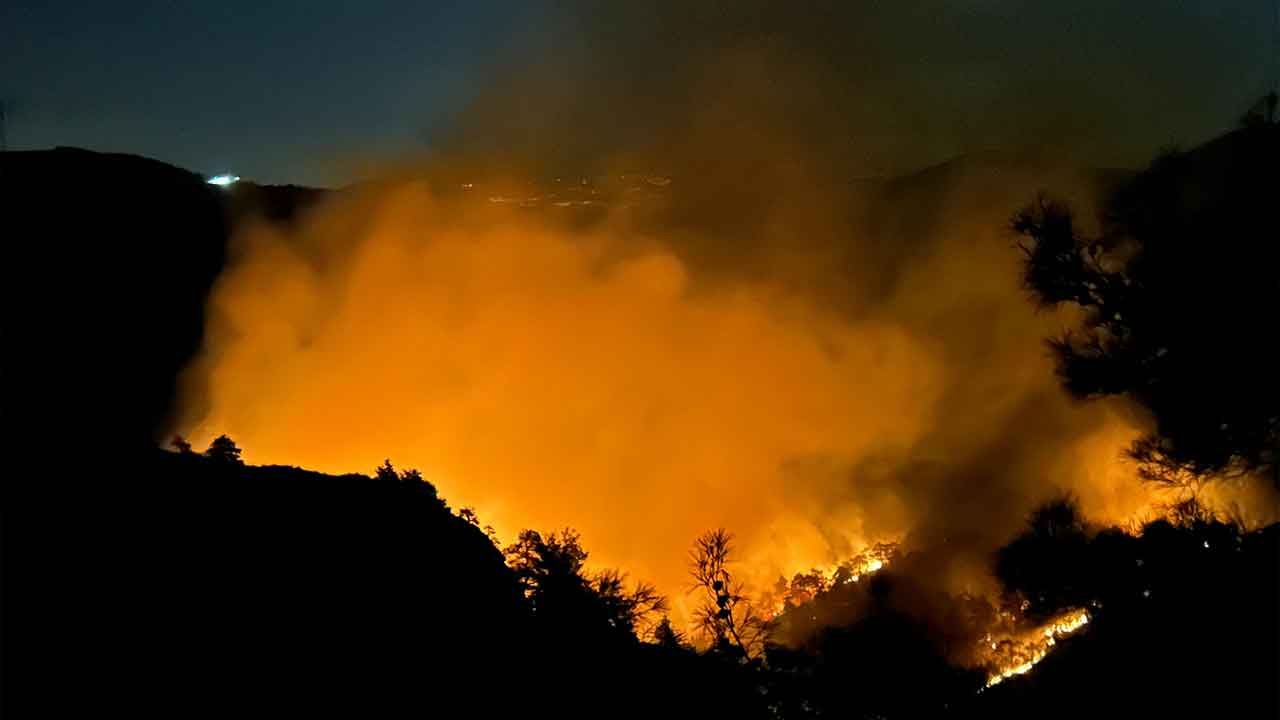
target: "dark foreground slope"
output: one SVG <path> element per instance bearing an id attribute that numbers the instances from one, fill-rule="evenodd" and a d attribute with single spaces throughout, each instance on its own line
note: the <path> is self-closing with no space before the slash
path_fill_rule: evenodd
<path id="1" fill-rule="evenodd" d="M 760 708 L 742 667 L 683 649 L 642 644 L 633 637 L 574 618 L 549 624 L 533 611 L 496 546 L 477 526 L 452 513 L 430 485 L 353 475 L 336 477 L 289 467 L 248 467 L 195 455 L 154 451 L 100 461 L 112 476 L 110 492 L 97 492 L 98 507 L 66 506 L 24 539 L 23 601 L 5 620 L 21 627 L 22 645 L 6 648 L 6 663 L 17 668 L 22 700 L 58 717 L 91 713 L 140 717 L 317 716 L 634 717 L 706 715 L 722 708 L 747 718 Z"/>
<path id="2" fill-rule="evenodd" d="M 884 570 L 861 582 L 833 583 L 808 601 L 787 609 L 778 621 L 766 675 L 789 717 L 947 717 L 956 718 L 1211 717 L 1272 718 L 1280 711 L 1280 524 L 1251 531 L 1201 512 L 1198 516 L 1150 522 L 1136 534 L 1074 522 L 1067 527 L 1037 523 L 999 551 L 995 568 L 1006 594 L 1001 599 L 947 594 L 927 582 L 937 560 L 924 551 L 894 557 Z M 1090 622 L 1058 640 L 1030 671 L 985 688 L 990 672 L 1024 662 L 1049 621 L 1074 615 L 1087 610 Z"/>
<path id="3" fill-rule="evenodd" d="M 229 224 L 221 196 L 198 175 L 145 158 L 62 149 L 52 151 L 0 153 L 0 200 L 3 204 L 3 246 L 5 407 L 22 419 L 20 427 L 32 440 L 74 436 L 108 445 L 145 442 L 164 421 L 178 371 L 198 346 L 203 332 L 204 298 L 223 264 Z"/>
<path id="4" fill-rule="evenodd" d="M 251 213 L 286 220 L 317 199 L 318 190 L 249 186 L 228 192 L 206 184 L 200 175 L 145 158 L 61 148 L 49 151 L 0 153 L 0 241 L 3 245 L 5 407 L 29 438 L 57 446 L 72 435 L 78 445 L 93 443 L 108 447 L 148 445 L 167 420 L 179 371 L 197 349 L 203 335 L 205 298 L 225 263 L 229 235 L 236 220 Z"/>
<path id="5" fill-rule="evenodd" d="M 292 713 L 340 704 L 364 708 L 441 706 L 421 697 L 471 678 L 494 678 L 512 662 L 522 607 L 499 553 L 479 531 L 433 503 L 357 478 L 330 478 L 288 469 L 227 468 L 153 449 L 171 406 L 176 376 L 202 340 L 205 297 L 223 266 L 233 218 L 260 207 L 270 215 L 286 218 L 305 193 L 257 189 L 246 199 L 209 186 L 196 174 L 143 158 L 61 149 L 0 155 L 0 191 L 4 212 L 4 413 L 9 425 L 5 473 L 5 656 L 7 701 L 38 702 L 49 716 L 72 710 L 151 716 L 196 715 L 265 710 Z"/>
<path id="6" fill-rule="evenodd" d="M 337 710 L 366 716 L 449 707 L 450 701 L 467 699 L 466 685 L 476 680 L 495 681 L 507 667 L 517 666 L 524 619 L 520 593 L 497 550 L 477 528 L 453 515 L 432 494 L 359 476 L 331 477 L 292 468 L 225 465 L 197 456 L 156 452 L 105 465 L 117 473 L 105 518 L 89 518 L 66 539 L 44 538 L 64 563 L 53 580 L 61 591 L 41 615 L 49 625 L 41 632 L 62 642 L 42 648 L 42 658 L 63 677 L 73 678 L 95 707 L 126 709 L 130 715 L 288 715 Z M 503 695 L 470 696 L 477 708 L 499 709 Z"/>
<path id="7" fill-rule="evenodd" d="M 1273 717 L 1277 638 L 1275 530 L 1235 542 L 1158 530 L 1139 541 L 1107 535 L 1094 540 L 1089 592 L 1069 599 L 1102 604 L 1089 631 L 1067 642 L 1030 675 L 975 695 L 978 679 L 937 662 L 936 634 L 893 605 L 891 584 L 878 614 L 836 622 L 812 655 L 750 672 L 720 658 L 625 641 L 599 627 L 540 624 L 493 543 L 422 488 L 359 476 L 333 477 L 286 467 L 250 468 L 156 450 L 155 432 L 170 411 L 175 377 L 201 341 L 205 297 L 224 262 L 228 235 L 238 215 L 257 209 L 285 221 L 315 197 L 306 191 L 223 193 L 193 174 L 146 159 L 69 151 L 0 155 L 0 191 L 5 219 L 3 405 L 10 427 L 4 471 L 4 652 L 6 709 L 20 702 L 27 716 L 203 717 L 256 715 L 675 717 L 750 717 L 772 706 L 792 717 L 869 716 L 1078 717 L 1157 709 L 1169 717 L 1199 717 L 1218 709 L 1244 717 Z M 1078 576 L 1052 564 L 1059 552 L 1028 560 L 1079 590 Z M 881 216 L 886 238 L 913 234 L 906 217 Z M 914 197 L 920 182 L 884 190 Z"/>
<path id="8" fill-rule="evenodd" d="M 556 714 L 566 716 L 650 714 L 674 707 L 731 707 L 750 693 L 705 693 L 704 685 L 725 690 L 736 671 L 702 663 L 686 651 L 648 647 L 607 628 L 539 625 L 492 541 L 427 491 L 359 476 L 331 477 L 290 468 L 245 468 L 155 449 L 156 436 L 172 407 L 175 379 L 201 341 L 205 298 L 226 260 L 228 238 L 237 219 L 251 213 L 286 222 L 318 196 L 308 189 L 246 187 L 226 194 L 192 173 L 143 158 L 61 149 L 0 155 L 0 196 L 3 200 L 4 288 L 3 408 L 8 427 L 4 473 L 4 676 L 6 708 L 36 708 L 38 716 L 115 715 L 150 717 L 342 713 L 359 716 Z"/>
<path id="9" fill-rule="evenodd" d="M 1030 572 L 1044 578 L 1057 574 L 1051 584 L 1037 583 L 1030 600 L 1089 607 L 1093 619 L 1083 631 L 1067 639 L 1028 675 L 1013 678 L 972 699 L 971 714 L 985 718 L 1123 716 L 1264 718 L 1280 713 L 1280 524 L 1246 533 L 1233 524 L 1204 519 L 1177 524 L 1162 520 L 1147 524 L 1139 538 L 1111 529 L 1081 541 L 1032 541 L 1029 548 L 1026 535 L 1001 552 L 1040 566 Z"/>

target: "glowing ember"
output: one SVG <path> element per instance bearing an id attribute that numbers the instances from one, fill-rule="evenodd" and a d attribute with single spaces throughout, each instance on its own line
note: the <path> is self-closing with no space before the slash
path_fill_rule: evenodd
<path id="1" fill-rule="evenodd" d="M 1088 623 L 1090 619 L 1088 612 L 1082 608 L 1065 613 L 1037 629 L 1021 641 L 1007 640 L 1000 642 L 991 642 L 991 650 L 998 650 L 1003 646 L 1005 650 L 1003 658 L 999 657 L 995 660 L 995 668 L 988 677 L 986 687 L 991 687 L 1011 677 L 1027 673 L 1049 654 L 1058 639 L 1073 633 Z"/>
<path id="2" fill-rule="evenodd" d="M 772 608 L 771 617 L 779 617 L 790 609 L 812 601 L 818 597 L 841 586 L 857 583 L 883 569 L 898 555 L 898 545 L 892 542 L 881 542 L 866 548 L 856 555 L 838 564 L 825 567 L 816 567 L 807 572 L 797 572 L 788 584 L 785 578 L 780 578 L 772 593 L 764 594 L 760 606 Z"/>

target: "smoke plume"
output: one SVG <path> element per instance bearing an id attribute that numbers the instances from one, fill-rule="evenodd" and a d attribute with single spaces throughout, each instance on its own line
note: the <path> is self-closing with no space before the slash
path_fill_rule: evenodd
<path id="1" fill-rule="evenodd" d="M 1042 189 L 1073 203 L 1084 218 L 1115 175 L 1068 167 L 1050 152 L 978 153 L 888 181 L 858 180 L 918 156 L 893 147 L 914 133 L 930 152 L 957 146 L 956 137 L 894 105 L 886 87 L 915 81 L 879 76 L 875 35 L 855 28 L 849 37 L 819 23 L 714 22 L 697 14 L 678 27 L 661 3 L 648 16 L 584 15 L 534 62 L 506 65 L 459 117 L 447 143 L 383 181 L 340 191 L 292 226 L 253 222 L 237 234 L 230 265 L 211 295 L 206 349 L 186 374 L 185 416 L 175 428 L 198 442 L 228 432 L 254 463 L 290 463 L 335 472 L 369 472 L 385 458 L 420 469 L 454 506 L 471 506 L 508 541 L 521 528 L 577 527 L 596 564 L 619 566 L 683 598 L 687 547 L 698 533 L 719 526 L 737 533 L 743 565 L 759 580 L 840 561 L 872 541 L 903 540 L 907 548 L 946 549 L 950 562 L 937 580 L 950 589 L 987 590 L 986 553 L 1017 531 L 1030 507 L 1065 490 L 1075 493 L 1091 519 L 1122 522 L 1147 511 L 1153 498 L 1119 456 L 1143 420 L 1114 404 L 1072 404 L 1057 387 L 1042 339 L 1067 320 L 1035 311 L 1020 289 L 1008 216 Z M 1017 134 L 1001 133 L 1017 120 L 1003 112 L 985 135 L 967 134 L 962 150 L 992 137 L 1014 143 L 1059 132 L 1030 118 Z"/>

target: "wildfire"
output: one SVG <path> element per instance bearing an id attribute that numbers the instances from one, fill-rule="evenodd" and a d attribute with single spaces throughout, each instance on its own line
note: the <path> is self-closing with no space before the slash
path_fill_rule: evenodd
<path id="1" fill-rule="evenodd" d="M 880 559 L 871 559 L 861 565 L 858 571 L 848 575 L 840 581 L 841 584 L 856 583 L 864 576 L 873 574 L 881 569 L 885 566 L 885 561 Z M 835 572 L 838 576 L 842 568 L 838 568 Z"/>
<path id="2" fill-rule="evenodd" d="M 360 192 L 334 193 L 291 225 L 246 220 L 236 231 L 236 256 L 211 292 L 207 338 L 182 380 L 182 406 L 171 429 L 201 447 L 223 432 L 235 438 L 251 464 L 294 464 L 337 474 L 369 471 L 387 459 L 423 470 L 453 505 L 474 507 L 508 541 L 524 529 L 573 527 L 584 536 L 596 564 L 631 569 L 673 598 L 683 597 L 687 543 L 709 527 L 727 526 L 740 534 L 744 580 L 759 593 L 816 566 L 830 585 L 861 583 L 892 563 L 878 556 L 844 567 L 827 564 L 868 540 L 898 537 L 936 521 L 922 539 L 975 529 L 990 548 L 1038 496 L 1022 467 L 1040 467 L 1056 485 L 1078 494 L 1084 514 L 1100 523 L 1121 522 L 1147 511 L 1150 492 L 1117 457 L 1136 432 L 1118 412 L 1066 401 L 1040 348 L 1047 318 L 1035 316 L 1016 292 L 1016 256 L 1002 243 L 970 242 L 1008 219 L 965 210 L 932 223 L 949 231 L 918 239 L 926 254 L 888 252 L 848 202 L 846 184 L 802 176 L 761 183 L 761 208 L 740 207 L 736 190 L 721 201 L 716 178 L 673 182 L 655 176 L 618 178 L 623 187 L 668 188 L 673 200 L 650 213 L 593 212 L 571 221 L 554 203 L 600 202 L 617 209 L 631 194 L 590 195 L 592 187 L 495 184 L 482 175 L 465 177 L 465 204 L 425 182 L 387 181 Z M 1005 445 L 1017 448 L 1017 460 L 972 470 L 984 479 L 963 512 L 949 510 L 950 474 L 916 471 L 915 447 L 954 458 L 994 458 Z M 1051 443 L 1041 424 L 1021 421 L 1022 398 L 1054 398 L 1043 411 L 1062 432 Z M 973 342 L 968 319 L 1002 328 L 998 347 Z M 880 292 L 877 278 L 901 261 L 906 274 Z M 540 202 L 546 213 L 516 211 L 523 202 Z M 805 581 L 794 595 L 797 602 L 819 585 Z M 678 598 L 671 612 L 678 622 L 688 614 Z M 1008 207 L 1025 200 L 1017 181 Z M 1008 393 L 991 403 L 989 385 Z M 936 418 L 968 417 L 963 427 Z M 1005 286 L 1009 302 L 991 302 Z"/>
<path id="3" fill-rule="evenodd" d="M 857 583 L 883 569 L 898 555 L 898 544 L 890 542 L 881 542 L 866 548 L 856 555 L 840 563 L 821 568 L 817 567 L 807 572 L 797 572 L 789 582 L 784 578 L 780 577 L 772 592 L 765 595 L 762 606 L 770 609 L 771 617 L 778 617 L 792 608 L 808 603 L 823 594 L 842 586 Z"/>
<path id="4" fill-rule="evenodd" d="M 1083 608 L 1066 612 L 1018 640 L 1010 639 L 999 641 L 988 639 L 995 657 L 993 663 L 994 667 L 986 683 L 987 688 L 994 686 L 1013 676 L 1027 673 L 1048 655 L 1059 639 L 1075 632 L 1090 622 L 1089 613 Z"/>

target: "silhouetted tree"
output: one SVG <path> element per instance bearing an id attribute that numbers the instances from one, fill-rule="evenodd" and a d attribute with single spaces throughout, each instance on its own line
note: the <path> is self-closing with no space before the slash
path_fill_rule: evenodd
<path id="1" fill-rule="evenodd" d="M 389 459 L 385 459 L 383 464 L 379 466 L 375 469 L 375 479 L 381 481 L 391 483 L 397 483 L 401 481 L 401 474 L 397 471 L 392 463 Z"/>
<path id="2" fill-rule="evenodd" d="M 864 582 L 841 585 L 786 613 L 784 624 L 793 618 L 818 616 L 820 621 L 805 625 L 803 632 L 793 633 L 785 644 L 769 644 L 768 651 L 772 695 L 777 702 L 775 717 L 945 717 L 947 703 L 974 692 L 982 682 L 981 674 L 952 666 L 943 650 L 947 635 L 922 617 L 934 614 L 916 607 L 936 602 L 939 607 L 947 607 L 956 600 L 939 593 L 936 601 L 919 582 L 887 572 L 874 573 Z M 852 614 L 837 621 L 840 606 L 852 609 Z"/>
<path id="3" fill-rule="evenodd" d="M 230 465 L 244 465 L 241 456 L 241 450 L 230 437 L 224 434 L 214 439 L 204 453 L 206 457 L 217 462 Z"/>
<path id="4" fill-rule="evenodd" d="M 807 573 L 796 573 L 787 587 L 784 602 L 787 607 L 797 606 L 811 601 L 830 587 L 830 583 L 820 570 L 816 568 Z"/>
<path id="5" fill-rule="evenodd" d="M 579 533 L 567 528 L 559 533 L 554 532 L 545 537 L 537 531 L 528 528 L 519 534 L 517 541 L 504 550 L 508 565 L 516 574 L 527 595 L 532 595 L 551 578 L 582 578 L 582 569 L 588 554 L 581 546 Z"/>
<path id="6" fill-rule="evenodd" d="M 193 449 L 191 444 L 184 438 L 180 435 L 175 435 L 169 444 L 181 454 L 186 455 L 193 454 Z"/>
<path id="7" fill-rule="evenodd" d="M 628 590 L 626 583 L 626 574 L 614 569 L 604 569 L 589 577 L 589 587 L 601 601 L 610 625 L 638 637 L 651 636 L 654 629 L 652 618 L 666 610 L 666 599 L 650 583 L 640 582 Z"/>
<path id="8" fill-rule="evenodd" d="M 1025 610 L 1030 616 L 1043 618 L 1087 603 L 1091 598 L 1086 577 L 1090 560 L 1088 552 L 1089 536 L 1075 500 L 1070 496 L 1062 496 L 1037 507 L 1031 514 L 1025 531 L 997 552 L 995 571 L 1005 588 L 1019 594 L 1026 603 Z"/>
<path id="9" fill-rule="evenodd" d="M 1081 539 L 1083 524 L 1075 510 L 1068 519 L 1059 507 L 1035 513 L 1027 531 L 1000 553 L 1005 560 L 1018 556 L 1019 573 L 1001 572 L 1002 580 L 1020 585 L 1021 595 L 1034 604 L 1038 593 L 1088 610 L 1090 626 L 1059 645 L 1029 677 L 1013 680 L 977 698 L 982 709 L 964 716 L 1078 718 L 1095 711 L 1097 697 L 1107 697 L 1109 712 L 1164 717 L 1275 717 L 1280 705 L 1274 682 L 1280 674 L 1280 657 L 1275 640 L 1280 634 L 1280 524 L 1253 532 L 1236 522 L 1229 522 L 1191 496 L 1165 508 L 1167 516 L 1124 531 L 1112 528 Z M 1194 678 L 1194 686 L 1183 692 L 1168 692 L 1169 677 Z M 1072 562 L 1064 572 L 1063 559 Z"/>
<path id="10" fill-rule="evenodd" d="M 553 628 L 587 638 L 625 637 L 632 638 L 650 622 L 650 618 L 666 609 L 665 599 L 649 584 L 641 583 L 630 589 L 626 588 L 626 576 L 617 570 L 604 570 L 594 574 L 587 573 L 584 566 L 589 553 L 581 546 L 579 533 L 570 529 L 544 536 L 535 530 L 522 530 L 516 542 L 506 548 L 504 554 L 532 607 L 535 617 Z"/>
<path id="11" fill-rule="evenodd" d="M 1036 537 L 1049 540 L 1058 540 L 1072 541 L 1085 538 L 1085 522 L 1079 510 L 1078 503 L 1073 495 L 1065 494 L 1049 501 L 1033 510 L 1028 522 L 1030 533 Z"/>
<path id="12" fill-rule="evenodd" d="M 1130 448 L 1145 479 L 1177 485 L 1193 484 L 1209 478 L 1258 473 L 1280 478 L 1280 375 L 1275 347 L 1276 267 L 1280 267 L 1279 228 L 1274 211 L 1277 173 L 1280 169 L 1280 125 L 1268 121 L 1224 137 L 1190 152 L 1169 152 L 1116 191 L 1108 201 L 1097 236 L 1083 236 L 1067 207 L 1042 198 L 1016 215 L 1012 223 L 1025 256 L 1024 281 L 1041 305 L 1073 304 L 1085 311 L 1082 324 L 1050 342 L 1064 387 L 1079 398 L 1124 395 L 1149 410 L 1155 428 Z"/>
<path id="13" fill-rule="evenodd" d="M 442 507 L 447 509 L 448 505 L 446 501 L 439 496 L 437 488 L 423 477 L 420 471 L 416 469 L 409 469 L 402 471 L 397 471 L 389 459 L 385 459 L 383 464 L 376 468 L 374 476 L 376 480 L 386 483 L 392 483 L 403 486 L 429 497 Z"/>
<path id="14" fill-rule="evenodd" d="M 439 494 L 438 490 L 434 484 L 424 478 L 419 469 L 408 469 L 400 473 L 400 482 L 414 491 L 428 497 L 442 508 L 448 510 L 448 504 Z"/>
<path id="15" fill-rule="evenodd" d="M 399 474 L 394 467 L 392 463 L 389 459 L 385 459 L 383 464 L 379 466 L 375 469 L 375 479 L 384 482 L 399 482 Z"/>
<path id="16" fill-rule="evenodd" d="M 687 648 L 687 642 L 684 634 L 674 628 L 668 616 L 664 615 L 655 627 L 652 634 L 652 642 L 661 647 L 674 650 L 682 650 Z"/>
<path id="17" fill-rule="evenodd" d="M 762 658 L 769 625 L 767 618 L 759 612 L 747 595 L 741 583 L 734 580 L 727 567 L 732 551 L 732 535 L 723 529 L 717 529 L 698 536 L 690 553 L 690 574 L 694 581 L 691 591 L 702 593 L 703 603 L 695 613 L 695 621 L 701 633 L 713 642 L 713 648 L 750 660 Z"/>

